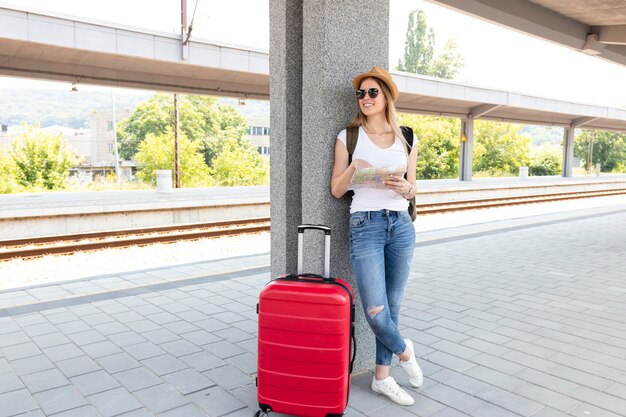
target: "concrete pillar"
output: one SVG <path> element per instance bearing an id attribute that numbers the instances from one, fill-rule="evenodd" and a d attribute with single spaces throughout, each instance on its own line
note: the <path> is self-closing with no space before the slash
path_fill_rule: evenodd
<path id="1" fill-rule="evenodd" d="M 350 266 L 348 231 L 349 199 L 337 200 L 329 193 L 336 135 L 356 115 L 356 105 L 351 80 L 356 74 L 368 71 L 374 65 L 388 67 L 389 1 L 369 0 L 270 0 L 270 73 L 272 152 L 271 161 L 272 275 L 296 270 L 297 242 L 296 224 L 301 223 L 327 224 L 332 228 L 331 275 L 344 278 L 356 289 Z M 363 315 L 360 300 L 357 295 L 357 336 L 359 351 L 355 367 L 356 372 L 367 369 L 374 365 L 374 339 Z M 321 274 L 323 270 L 323 235 L 312 232 L 305 240 L 304 270 Z"/>
<path id="2" fill-rule="evenodd" d="M 562 177 L 571 178 L 572 176 L 572 168 L 574 157 L 574 135 L 575 129 L 573 125 L 572 126 L 564 128 L 563 154 L 562 163 Z"/>
<path id="3" fill-rule="evenodd" d="M 459 180 L 462 181 L 471 181 L 472 177 L 473 151 L 473 144 L 474 140 L 473 137 L 474 119 L 470 117 L 461 120 L 462 124 L 461 129 L 461 133 L 462 137 L 460 149 L 460 157 Z"/>

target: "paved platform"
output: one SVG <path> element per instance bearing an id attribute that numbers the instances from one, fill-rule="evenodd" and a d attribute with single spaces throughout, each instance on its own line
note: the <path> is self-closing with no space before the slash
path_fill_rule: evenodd
<path id="1" fill-rule="evenodd" d="M 399 321 L 404 334 L 414 340 L 418 357 L 426 376 L 423 388 L 409 390 L 417 401 L 410 407 L 399 407 L 368 389 L 372 374 L 368 371 L 354 376 L 348 416 L 439 417 L 579 416 L 615 417 L 626 416 L 626 205 L 535 219 L 525 222 L 475 225 L 467 229 L 457 228 L 418 236 L 415 260 Z M 254 381 L 256 369 L 256 306 L 258 292 L 269 279 L 269 254 L 141 271 L 0 292 L 0 417 L 27 416 L 126 416 L 196 417 L 209 416 L 250 417 L 257 408 Z M 400 383 L 406 382 L 395 367 L 392 371 Z"/>

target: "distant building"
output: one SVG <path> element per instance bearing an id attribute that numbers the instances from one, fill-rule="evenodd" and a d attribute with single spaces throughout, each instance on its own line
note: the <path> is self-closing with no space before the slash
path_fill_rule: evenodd
<path id="1" fill-rule="evenodd" d="M 92 140 L 90 142 L 90 148 L 83 162 L 79 168 L 83 172 L 91 172 L 93 175 L 115 173 L 115 146 L 113 112 L 111 109 L 110 111 L 94 112 L 90 115 L 90 128 Z M 134 161 L 125 161 L 119 158 L 120 170 L 120 174 L 122 178 L 130 178 L 134 174 L 135 166 Z M 115 124 L 117 124 L 131 115 L 132 111 L 128 109 L 115 109 Z"/>
<path id="2" fill-rule="evenodd" d="M 250 141 L 253 146 L 257 148 L 258 153 L 264 156 L 269 156 L 270 152 L 270 137 L 271 133 L 270 128 L 269 118 L 257 117 L 248 117 L 244 116 L 248 121 L 249 127 L 247 133 L 244 137 Z"/>

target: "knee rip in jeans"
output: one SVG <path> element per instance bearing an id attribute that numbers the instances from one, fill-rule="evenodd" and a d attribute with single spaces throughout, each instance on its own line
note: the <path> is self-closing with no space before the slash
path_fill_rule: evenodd
<path id="1" fill-rule="evenodd" d="M 367 311 L 370 318 L 373 318 L 378 314 L 383 311 L 384 307 L 383 305 L 379 306 L 373 306 L 368 308 Z"/>

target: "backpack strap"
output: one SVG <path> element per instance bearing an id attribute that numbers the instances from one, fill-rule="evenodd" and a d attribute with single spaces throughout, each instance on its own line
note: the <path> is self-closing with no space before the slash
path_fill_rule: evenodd
<path id="1" fill-rule="evenodd" d="M 408 145 L 408 153 L 410 153 L 413 145 L 413 135 L 414 137 L 413 129 L 407 126 L 400 126 L 400 129 Z"/>
<path id="2" fill-rule="evenodd" d="M 358 139 L 358 127 L 347 127 L 346 130 L 347 134 L 346 141 L 346 145 L 348 152 L 349 156 L 349 160 L 348 163 L 350 164 L 352 161 L 352 156 L 356 146 Z"/>

